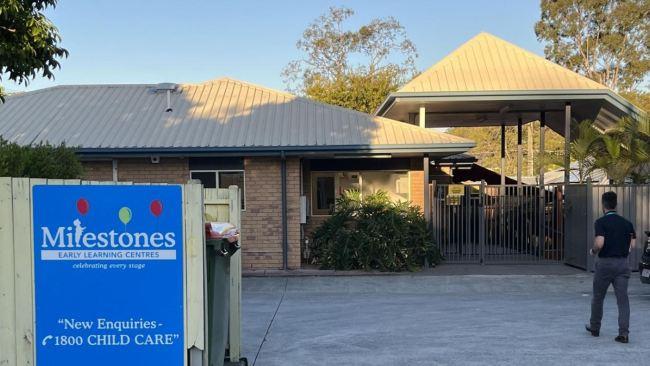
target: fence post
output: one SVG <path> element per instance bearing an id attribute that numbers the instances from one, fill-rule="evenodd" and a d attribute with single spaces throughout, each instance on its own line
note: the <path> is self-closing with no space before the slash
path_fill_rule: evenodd
<path id="1" fill-rule="evenodd" d="M 0 322 L 2 325 L 0 328 L 0 365 L 16 366 L 16 343 L 15 336 L 16 332 L 15 313 L 15 296 L 14 283 L 15 279 L 14 260 L 14 246 L 12 190 L 12 178 L 6 178 L 0 178 L 0 299 Z"/>
<path id="2" fill-rule="evenodd" d="M 485 181 L 481 179 L 481 187 L 479 191 L 478 206 L 479 217 L 478 222 L 479 227 L 478 230 L 479 252 L 479 263 L 485 264 L 485 201 Z"/>
<path id="3" fill-rule="evenodd" d="M 230 302 L 229 306 L 230 310 L 229 327 L 229 356 L 231 362 L 238 363 L 241 357 L 241 274 L 242 270 L 241 265 L 242 249 L 241 249 L 231 256 L 230 273 Z M 229 187 L 229 222 L 238 227 L 241 231 L 241 192 L 237 186 L 233 185 Z M 241 234 L 240 236 L 240 244 L 241 242 Z"/>
<path id="4" fill-rule="evenodd" d="M 583 247 L 583 252 L 587 257 L 587 271 L 592 271 L 594 264 L 594 257 L 588 254 L 588 250 L 591 244 L 589 240 L 594 237 L 592 232 L 593 230 L 593 217 L 594 209 L 593 192 L 593 188 L 591 180 L 587 180 L 586 205 L 586 234 L 585 236 L 586 240 L 585 247 Z"/>

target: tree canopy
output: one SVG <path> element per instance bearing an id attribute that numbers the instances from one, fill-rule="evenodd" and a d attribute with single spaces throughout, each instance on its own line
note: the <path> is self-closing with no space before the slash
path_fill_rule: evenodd
<path id="1" fill-rule="evenodd" d="M 290 62 L 283 71 L 283 76 L 289 90 L 323 102 L 370 113 L 374 112 L 387 95 L 395 90 L 415 74 L 414 62 L 417 55 L 416 48 L 406 35 L 405 28 L 393 17 L 374 19 L 356 29 L 346 29 L 345 24 L 354 14 L 353 10 L 343 7 L 331 7 L 329 12 L 319 17 L 306 28 L 296 47 L 305 54 L 303 58 Z"/>
<path id="2" fill-rule="evenodd" d="M 650 69 L 650 57 L 648 51 L 650 44 L 650 0 L 541 0 L 541 17 L 534 27 L 538 40 L 546 42 L 545 55 L 549 59 L 618 91 L 627 91 L 635 89 L 644 79 Z"/>
<path id="3" fill-rule="evenodd" d="M 43 12 L 46 8 L 56 6 L 56 0 L 35 0 L 31 1 L 13 0 L 1 0 L 0 5 L 0 82 L 4 76 L 13 81 L 26 85 L 40 73 L 44 77 L 53 78 L 53 70 L 60 67 L 58 59 L 68 56 L 68 51 L 60 46 L 61 38 L 56 27 L 46 18 Z M 0 85 L 0 101 L 4 101 L 2 89 Z"/>

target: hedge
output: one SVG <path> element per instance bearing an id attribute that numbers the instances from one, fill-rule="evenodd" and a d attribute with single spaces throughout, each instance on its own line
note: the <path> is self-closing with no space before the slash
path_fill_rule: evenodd
<path id="1" fill-rule="evenodd" d="M 48 144 L 41 144 L 34 146 L 21 146 L 15 143 L 8 142 L 0 137 L 0 176 L 41 178 L 60 179 L 72 179 L 81 178 L 83 171 L 82 165 L 76 155 L 74 149 L 67 147 L 63 144 L 56 146 Z"/>
<path id="2" fill-rule="evenodd" d="M 332 214 L 313 234 L 312 254 L 311 258 L 312 262 L 320 265 L 323 269 L 351 270 L 355 269 L 389 271 L 417 270 L 424 265 L 426 258 L 430 264 L 438 264 L 443 257 L 433 241 L 431 233 L 419 208 L 411 206 L 408 202 L 392 202 L 386 192 L 380 191 L 361 199 L 360 192 L 352 190 L 346 192 L 336 201 L 335 210 Z"/>

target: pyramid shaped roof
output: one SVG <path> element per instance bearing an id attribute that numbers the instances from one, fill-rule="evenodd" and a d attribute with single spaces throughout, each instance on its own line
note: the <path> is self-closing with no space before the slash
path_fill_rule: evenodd
<path id="1" fill-rule="evenodd" d="M 454 92 L 536 90 L 608 90 L 607 87 L 504 40 L 483 31 L 471 39 L 440 61 L 403 86 L 397 93 L 446 92 Z"/>

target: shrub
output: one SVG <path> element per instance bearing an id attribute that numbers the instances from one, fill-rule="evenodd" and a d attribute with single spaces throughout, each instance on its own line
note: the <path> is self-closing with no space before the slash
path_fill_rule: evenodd
<path id="1" fill-rule="evenodd" d="M 71 179 L 80 178 L 83 172 L 82 165 L 75 154 L 74 150 L 62 144 L 58 146 L 54 146 L 49 144 L 42 144 L 35 146 L 21 146 L 17 144 L 8 142 L 0 137 L 0 176 L 24 177 L 39 178 L 62 179 Z"/>
<path id="2" fill-rule="evenodd" d="M 352 190 L 344 193 L 336 202 L 335 211 L 313 234 L 312 262 L 318 264 L 324 269 L 350 270 L 354 269 L 391 271 L 416 270 L 424 264 L 426 258 L 432 264 L 440 263 L 441 257 L 440 252 L 433 242 L 431 233 L 422 214 L 417 207 L 410 206 L 408 202 L 393 203 L 386 192 L 379 191 L 362 199 L 358 191 Z"/>

